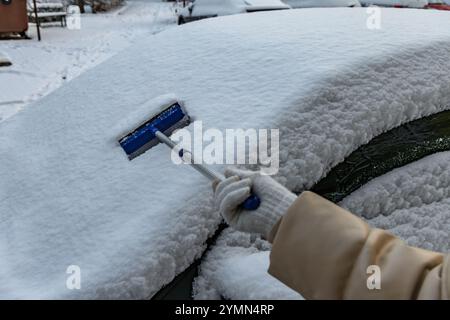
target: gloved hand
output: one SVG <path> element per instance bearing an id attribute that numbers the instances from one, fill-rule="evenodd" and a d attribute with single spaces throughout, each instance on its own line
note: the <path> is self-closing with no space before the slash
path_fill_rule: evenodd
<path id="1" fill-rule="evenodd" d="M 240 231 L 252 233 L 257 233 L 267 238 L 273 227 L 294 201 L 296 196 L 269 176 L 260 175 L 256 172 L 230 168 L 225 171 L 225 176 L 227 179 L 213 186 L 215 206 L 228 224 L 232 227 Z M 241 204 L 249 197 L 252 192 L 261 198 L 261 203 L 258 209 L 252 211 L 248 211 L 242 208 Z"/>

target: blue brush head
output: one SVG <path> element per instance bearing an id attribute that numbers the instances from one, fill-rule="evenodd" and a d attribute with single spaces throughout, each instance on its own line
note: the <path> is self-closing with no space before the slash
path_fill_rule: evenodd
<path id="1" fill-rule="evenodd" d="M 156 130 L 163 133 L 167 136 L 169 136 L 177 129 L 187 126 L 190 122 L 190 117 L 180 103 L 176 102 L 166 108 L 158 114 L 154 116 L 129 133 L 119 139 L 119 143 L 127 155 L 130 160 L 134 159 L 159 143 L 158 139 L 155 135 Z"/>

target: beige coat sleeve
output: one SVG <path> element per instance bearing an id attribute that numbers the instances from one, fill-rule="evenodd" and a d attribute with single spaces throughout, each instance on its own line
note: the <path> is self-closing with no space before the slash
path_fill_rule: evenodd
<path id="1" fill-rule="evenodd" d="M 364 221 L 329 201 L 311 192 L 304 192 L 294 203 L 273 229 L 269 239 L 273 244 L 270 259 L 269 273 L 288 286 L 302 294 L 307 299 L 448 299 L 450 295 L 450 264 L 449 257 L 442 254 L 411 247 L 387 232 L 379 229 L 370 228 Z M 367 281 L 371 273 L 367 273 L 367 268 L 372 265 L 377 265 L 380 269 L 381 289 L 368 289 Z"/>

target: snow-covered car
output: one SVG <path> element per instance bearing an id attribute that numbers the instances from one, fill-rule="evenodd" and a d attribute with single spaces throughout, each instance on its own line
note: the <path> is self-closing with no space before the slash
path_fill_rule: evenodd
<path id="1" fill-rule="evenodd" d="M 443 1 L 444 0 L 430 0 L 426 8 L 431 9 L 441 10 L 446 11 L 450 11 L 450 4 L 448 4 Z M 450 3 L 450 1 L 448 2 Z"/>
<path id="2" fill-rule="evenodd" d="M 388 7 L 405 8 L 426 8 L 429 2 L 428 0 L 360 0 L 361 4 L 365 6 L 369 6 L 372 5 Z"/>
<path id="3" fill-rule="evenodd" d="M 232 128 L 265 128 L 274 133 L 272 146 L 279 146 L 278 173 L 273 177 L 289 189 L 298 193 L 309 189 L 359 148 L 387 132 L 415 120 L 449 110 L 450 60 L 450 18 L 435 10 L 383 10 L 383 32 L 375 32 L 362 23 L 368 17 L 365 8 L 318 9 L 277 11 L 270 14 L 245 14 L 205 20 L 180 28 L 170 28 L 138 42 L 0 123 L 0 299 L 148 299 L 188 268 L 205 251 L 207 239 L 215 233 L 222 220 L 213 203 L 210 183 L 192 169 L 172 162 L 170 152 L 161 144 L 131 162 L 116 141 L 131 122 L 148 117 L 169 101 L 161 96 L 175 90 L 190 114 L 202 123 L 192 123 L 185 131 L 201 143 L 207 132 L 196 127 L 222 132 Z M 450 151 L 388 174 L 349 195 L 342 204 L 375 226 L 394 231 L 410 244 L 444 252 L 450 252 Z M 259 237 L 234 231 L 227 228 L 206 254 L 190 296 L 206 299 L 241 299 L 300 298 L 298 294 L 267 274 L 270 245 Z M 70 290 L 72 282 L 81 271 L 80 289 Z M 448 138 L 423 145 L 441 147 Z M 211 164 L 215 170 L 223 172 L 225 164 Z M 206 141 L 204 146 L 211 152 L 212 140 Z M 406 141 L 395 135 L 398 144 Z"/>
<path id="4" fill-rule="evenodd" d="M 186 8 L 180 9 L 178 13 L 178 24 L 182 24 L 193 21 L 218 16 L 261 11 L 282 10 L 291 8 L 290 6 L 279 0 L 195 0 L 189 4 Z"/>
<path id="5" fill-rule="evenodd" d="M 323 7 L 360 7 L 361 5 L 359 1 L 360 0 L 284 0 L 284 2 L 288 4 L 293 8 L 302 8 Z"/>

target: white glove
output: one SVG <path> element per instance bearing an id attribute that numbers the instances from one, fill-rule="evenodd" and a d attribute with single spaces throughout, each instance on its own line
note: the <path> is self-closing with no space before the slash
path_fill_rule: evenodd
<path id="1" fill-rule="evenodd" d="M 295 200 L 296 196 L 269 176 L 260 175 L 256 172 L 229 168 L 224 172 L 227 179 L 217 184 L 215 188 L 214 199 L 216 207 L 226 222 L 232 227 L 240 231 L 252 233 L 257 233 L 267 238 L 272 228 Z M 261 204 L 256 210 L 250 211 L 243 209 L 241 205 L 253 192 L 261 199 Z"/>

